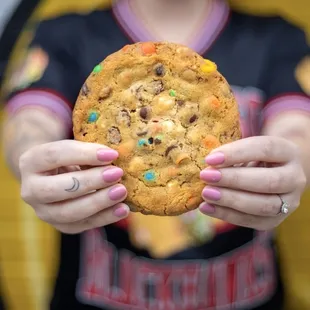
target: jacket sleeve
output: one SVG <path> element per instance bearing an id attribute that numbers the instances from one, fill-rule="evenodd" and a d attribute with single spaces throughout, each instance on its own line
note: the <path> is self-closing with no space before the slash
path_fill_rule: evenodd
<path id="1" fill-rule="evenodd" d="M 308 91 L 305 86 L 306 81 L 309 81 L 310 77 L 306 70 L 302 70 L 301 66 L 306 64 L 310 53 L 310 49 L 306 39 L 305 33 L 300 29 L 286 22 L 282 21 L 273 36 L 273 42 L 270 49 L 270 61 L 266 73 L 264 81 L 264 89 L 267 98 L 263 114 L 265 120 L 278 114 L 284 111 L 297 110 L 300 112 L 310 113 L 310 99 Z"/>
<path id="2" fill-rule="evenodd" d="M 81 86 L 81 81 L 79 71 L 78 60 L 74 51 L 74 40 L 72 31 L 74 27 L 75 20 L 70 20 L 70 17 L 67 16 L 59 19 L 44 21 L 38 25 L 32 40 L 21 63 L 18 64 L 8 80 L 9 93 L 6 102 L 6 107 L 9 113 L 14 113 L 18 110 L 30 106 L 38 106 L 46 108 L 53 112 L 70 124 L 71 120 L 72 109 Z"/>

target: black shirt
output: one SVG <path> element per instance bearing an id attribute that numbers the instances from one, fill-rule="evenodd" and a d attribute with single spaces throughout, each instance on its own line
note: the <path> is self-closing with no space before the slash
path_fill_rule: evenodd
<path id="1" fill-rule="evenodd" d="M 247 228 L 227 226 L 226 229 L 215 230 L 215 236 L 202 244 L 195 244 L 163 259 L 153 259 L 147 250 L 138 249 L 131 243 L 127 232 L 128 222 L 87 232 L 80 235 L 62 235 L 60 266 L 51 305 L 51 310 L 84 309 L 155 310 L 260 309 L 269 310 L 282 309 L 284 296 L 279 271 L 279 262 L 272 232 L 259 232 Z M 310 99 L 304 94 L 294 76 L 295 67 L 310 52 L 303 32 L 277 17 L 266 18 L 244 15 L 239 13 L 223 11 L 218 26 L 198 52 L 217 63 L 219 70 L 232 86 L 238 100 L 244 137 L 258 134 L 264 118 L 286 109 L 310 110 Z M 110 54 L 140 38 L 129 32 L 118 10 L 95 11 L 87 15 L 68 15 L 42 22 L 38 27 L 29 50 L 40 48 L 44 55 L 35 54 L 34 59 L 30 59 L 12 80 L 13 91 L 9 103 L 13 110 L 27 104 L 44 104 L 67 119 L 68 105 L 72 108 L 84 81 L 94 66 Z M 28 70 L 29 66 L 37 70 L 34 74 Z M 34 95 L 44 99 L 36 101 Z"/>

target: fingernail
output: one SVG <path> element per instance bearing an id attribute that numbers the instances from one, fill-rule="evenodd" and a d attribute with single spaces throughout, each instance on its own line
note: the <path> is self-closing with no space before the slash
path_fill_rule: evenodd
<path id="1" fill-rule="evenodd" d="M 199 210 L 203 213 L 211 214 L 215 212 L 215 207 L 205 202 L 204 201 L 201 205 L 200 203 Z"/>
<path id="2" fill-rule="evenodd" d="M 119 218 L 123 218 L 127 216 L 129 212 L 129 210 L 128 206 L 123 206 L 119 207 L 113 211 L 113 215 Z"/>
<path id="3" fill-rule="evenodd" d="M 97 159 L 101 161 L 108 162 L 115 160 L 118 156 L 118 152 L 114 150 L 110 149 L 99 149 L 97 152 Z"/>
<path id="4" fill-rule="evenodd" d="M 210 165 L 219 165 L 224 163 L 225 159 L 225 155 L 223 153 L 219 152 L 216 152 L 209 155 L 205 158 L 206 163 Z"/>
<path id="5" fill-rule="evenodd" d="M 214 188 L 207 187 L 206 186 L 202 192 L 203 199 L 204 198 L 208 200 L 216 201 L 220 200 L 221 196 L 221 195 L 220 191 Z"/>
<path id="6" fill-rule="evenodd" d="M 127 192 L 126 188 L 122 185 L 116 185 L 109 190 L 108 195 L 110 199 L 114 201 L 121 200 L 121 199 L 126 197 Z"/>
<path id="7" fill-rule="evenodd" d="M 109 183 L 118 181 L 123 175 L 123 170 L 121 168 L 115 167 L 114 167 L 106 169 L 103 173 L 103 179 L 105 182 L 109 182 Z"/>
<path id="8" fill-rule="evenodd" d="M 208 182 L 219 182 L 221 180 L 221 176 L 222 176 L 220 171 L 213 169 L 205 169 L 200 172 L 200 178 L 205 181 Z"/>

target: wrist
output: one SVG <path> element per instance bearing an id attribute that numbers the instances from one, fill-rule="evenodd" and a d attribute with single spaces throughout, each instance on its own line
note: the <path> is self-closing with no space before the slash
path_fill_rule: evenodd
<path id="1" fill-rule="evenodd" d="M 3 129 L 3 142 L 5 158 L 8 165 L 15 176 L 19 178 L 20 175 L 19 170 L 19 159 L 22 154 L 31 148 L 41 144 L 47 143 L 68 138 L 68 134 L 65 126 L 62 121 L 50 113 L 45 109 L 28 107 L 20 110 L 16 113 L 8 116 Z"/>

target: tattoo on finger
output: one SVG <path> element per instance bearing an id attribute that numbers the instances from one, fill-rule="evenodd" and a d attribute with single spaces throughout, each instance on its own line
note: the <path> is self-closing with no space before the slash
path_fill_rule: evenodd
<path id="1" fill-rule="evenodd" d="M 67 192 L 76 192 L 80 187 L 80 183 L 78 179 L 74 177 L 72 177 L 73 183 L 72 187 L 64 190 Z"/>

